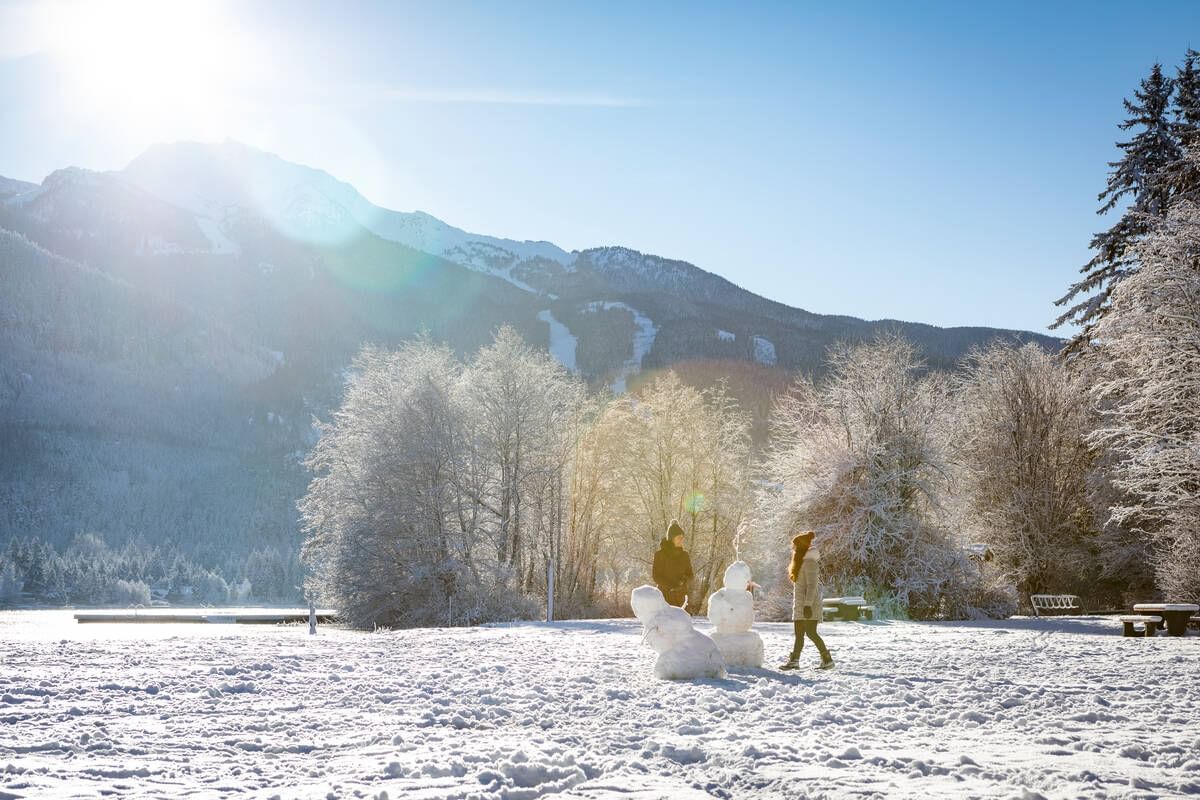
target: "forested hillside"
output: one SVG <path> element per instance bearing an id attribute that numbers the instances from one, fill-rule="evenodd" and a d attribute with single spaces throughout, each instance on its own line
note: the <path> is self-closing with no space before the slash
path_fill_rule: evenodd
<path id="1" fill-rule="evenodd" d="M 21 541 L 17 558 L 36 559 L 43 548 L 26 540 L 35 540 L 65 554 L 80 537 L 92 536 L 118 550 L 131 542 L 157 553 L 161 568 L 169 571 L 177 554 L 233 580 L 245 576 L 246 560 L 258 550 L 279 563 L 279 579 L 256 590 L 262 598 L 293 594 L 296 581 L 293 499 L 304 483 L 296 425 L 263 408 L 255 393 L 278 368 L 272 353 L 245 343 L 227 329 L 181 305 L 50 253 L 20 235 L 0 230 L 0 383 L 0 526 L 7 540 Z M 66 585 L 44 585 L 44 600 L 65 599 Z M 101 568 L 104 559 L 94 539 L 86 548 Z M 136 580 L 137 573 L 111 576 Z"/>

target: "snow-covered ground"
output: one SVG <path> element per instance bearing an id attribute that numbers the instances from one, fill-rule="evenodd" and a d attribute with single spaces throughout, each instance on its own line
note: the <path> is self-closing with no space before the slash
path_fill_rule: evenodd
<path id="1" fill-rule="evenodd" d="M 583 310 L 594 312 L 601 309 L 610 310 L 615 308 L 624 309 L 632 314 L 635 327 L 633 336 L 631 357 L 624 363 L 613 380 L 610 387 L 615 394 L 623 394 L 627 389 L 627 381 L 630 376 L 640 372 L 644 358 L 652 348 L 657 335 L 657 327 L 652 320 L 636 309 L 623 302 L 605 301 L 593 301 L 585 306 Z"/>
<path id="2" fill-rule="evenodd" d="M 767 338 L 760 336 L 753 336 L 754 357 L 757 362 L 765 365 L 772 366 L 777 363 L 777 355 L 775 345 Z"/>
<path id="3" fill-rule="evenodd" d="M 1200 793 L 1200 638 L 1121 639 L 1116 622 L 1104 619 L 1013 620 L 989 623 L 828 623 L 821 628 L 839 666 L 829 673 L 807 667 L 798 673 L 736 668 L 723 680 L 664 682 L 651 677 L 654 658 L 635 621 L 597 621 L 363 634 L 327 627 L 311 638 L 303 626 L 75 625 L 67 612 L 0 613 L 0 797 L 214 797 L 244 794 L 260 797 L 518 798 L 883 797 L 1173 797 Z M 771 665 L 789 649 L 790 625 L 759 624 Z"/>
<path id="4" fill-rule="evenodd" d="M 576 359 L 578 340 L 570 331 L 568 327 L 556 319 L 549 309 L 541 311 L 538 315 L 538 319 L 549 324 L 549 351 L 564 367 L 572 372 L 577 372 Z"/>

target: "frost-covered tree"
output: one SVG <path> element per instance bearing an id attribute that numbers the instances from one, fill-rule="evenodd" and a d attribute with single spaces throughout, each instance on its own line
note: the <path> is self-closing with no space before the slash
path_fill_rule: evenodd
<path id="1" fill-rule="evenodd" d="M 1122 608 L 1144 600 L 1154 592 L 1155 577 L 1151 554 L 1152 546 L 1145 533 L 1114 518 L 1110 509 L 1129 503 L 1128 494 L 1119 488 L 1114 481 L 1116 464 L 1121 460 L 1117 454 L 1104 447 L 1094 446 L 1095 466 L 1089 477 L 1089 498 L 1097 528 L 1094 546 L 1096 581 L 1084 595 L 1092 594 L 1098 602 L 1108 608 Z"/>
<path id="2" fill-rule="evenodd" d="M 503 328 L 470 364 L 464 364 L 448 349 L 422 337 L 392 351 L 368 348 L 357 357 L 344 400 L 307 460 L 315 476 L 300 506 L 307 538 L 303 555 L 313 571 L 312 587 L 356 626 L 408 626 L 482 621 L 531 613 L 534 600 L 544 599 L 547 560 L 561 552 L 562 520 L 574 425 L 579 425 L 584 394 L 580 383 L 543 352 L 530 348 L 512 331 Z"/>
<path id="3" fill-rule="evenodd" d="M 709 452 L 698 473 L 697 482 L 704 488 L 687 503 L 687 511 L 694 531 L 703 525 L 708 550 L 698 554 L 702 566 L 698 596 L 705 597 L 717 587 L 719 578 L 733 555 L 734 542 L 752 500 L 749 482 L 752 427 L 752 417 L 730 393 L 728 382 L 723 379 L 704 393 L 707 425 L 706 446 Z"/>
<path id="4" fill-rule="evenodd" d="M 686 548 L 690 551 L 697 577 L 691 593 L 694 609 L 705 598 L 732 557 L 734 534 L 750 503 L 750 419 L 720 385 L 705 393 L 681 382 L 675 373 L 667 371 L 634 392 L 611 400 L 581 442 L 573 481 L 571 545 L 595 554 L 597 595 L 608 596 L 612 609 L 622 609 L 630 587 L 648 581 L 653 554 L 671 519 L 679 519 L 687 533 Z"/>
<path id="5" fill-rule="evenodd" d="M 482 423 L 485 462 L 494 462 L 493 500 L 485 507 L 492 513 L 498 558 L 509 565 L 523 593 L 544 600 L 553 574 L 557 610 L 568 613 L 582 609 L 573 593 L 579 584 L 578 574 L 589 568 L 571 559 L 574 554 L 566 546 L 567 519 L 572 465 L 584 426 L 592 412 L 583 383 L 569 375 L 559 362 L 543 350 L 528 346 L 512 329 L 502 328 L 491 345 L 481 350 L 464 376 L 465 401 Z"/>
<path id="6" fill-rule="evenodd" d="M 1025 598 L 1035 593 L 1072 591 L 1084 595 L 1093 562 L 1089 547 L 1096 531 L 1089 501 L 1089 481 L 1094 459 L 1086 440 L 1092 422 L 1086 393 L 1061 360 L 1033 343 L 1019 348 L 999 343 L 970 354 L 958 379 L 956 432 L 953 451 L 960 470 L 966 524 L 973 537 L 990 545 L 998 564 Z"/>
<path id="7" fill-rule="evenodd" d="M 1125 494 L 1112 509 L 1113 521 L 1144 533 L 1152 541 L 1158 586 L 1171 600 L 1200 599 L 1200 570 L 1195 566 L 1200 547 L 1200 207 L 1183 201 L 1135 249 L 1142 268 L 1114 289 L 1111 310 L 1096 327 L 1095 344 L 1087 354 L 1086 366 L 1101 421 L 1090 440 L 1111 453 L 1113 482 Z"/>
<path id="8" fill-rule="evenodd" d="M 598 479 L 594 472 L 579 465 L 589 455 L 584 445 L 588 431 L 603 405 L 598 398 L 581 395 L 584 401 L 574 408 L 575 419 L 567 419 L 557 428 L 553 452 L 560 468 L 546 474 L 546 479 L 533 496 L 540 522 L 541 534 L 535 543 L 535 561 L 539 568 L 536 577 L 539 591 L 546 589 L 541 583 L 552 572 L 554 576 L 554 605 L 556 617 L 575 617 L 595 613 L 598 588 L 596 507 Z"/>
<path id="9" fill-rule="evenodd" d="M 1137 130 L 1130 139 L 1116 144 L 1124 152 L 1120 160 L 1109 163 L 1111 169 L 1105 189 L 1097 196 L 1102 204 L 1097 213 L 1105 214 L 1127 200 L 1124 212 L 1112 227 L 1094 236 L 1091 243 L 1096 255 L 1080 270 L 1083 275 L 1055 305 L 1068 306 L 1055 323 L 1056 327 L 1068 323 L 1081 325 L 1081 329 L 1071 343 L 1075 348 L 1091 340 L 1093 327 L 1107 312 L 1111 291 L 1123 279 L 1137 269 L 1133 246 L 1149 229 L 1154 219 L 1166 213 L 1170 203 L 1170 186 L 1160 179 L 1167 167 L 1179 160 L 1181 151 L 1171 116 L 1174 81 L 1163 73 L 1162 66 L 1156 63 L 1131 100 L 1123 101 L 1129 116 L 1119 127 L 1123 130 Z"/>
<path id="10" fill-rule="evenodd" d="M 322 598 L 334 603 L 351 624 L 355 626 L 445 624 L 456 596 L 462 603 L 483 578 L 473 566 L 474 528 L 459 516 L 463 511 L 452 482 L 457 433 L 451 399 L 462 366 L 448 349 L 419 339 L 392 352 L 368 348 L 357 356 L 343 402 L 323 431 L 307 462 L 316 475 L 299 506 L 307 536 L 304 555 L 313 572 L 313 586 Z"/>
<path id="11" fill-rule="evenodd" d="M 867 344 L 834 347 L 829 354 L 829 376 L 819 385 L 801 379 L 777 402 L 772 418 L 772 439 L 764 466 L 766 484 L 757 511 L 757 526 L 776 543 L 773 551 L 786 553 L 786 542 L 796 528 L 812 528 L 826 535 L 822 564 L 831 585 L 839 590 L 857 588 L 882 595 L 894 595 L 915 617 L 970 614 L 962 587 L 972 572 L 939 515 L 948 485 L 949 380 L 940 373 L 926 373 L 915 347 L 903 338 L 888 336 Z"/>
<path id="12" fill-rule="evenodd" d="M 546 561 L 561 530 L 561 514 L 557 509 L 564 491 L 563 480 L 572 455 L 571 432 L 577 427 L 585 398 L 582 384 L 569 378 L 560 364 L 550 354 L 527 345 L 512 328 L 502 327 L 491 344 L 480 351 L 462 377 L 457 398 L 463 415 L 472 417 L 470 446 L 481 450 L 473 465 L 488 464 L 485 481 L 471 483 L 469 493 L 490 516 L 498 562 L 509 566 L 525 590 L 545 575 Z"/>

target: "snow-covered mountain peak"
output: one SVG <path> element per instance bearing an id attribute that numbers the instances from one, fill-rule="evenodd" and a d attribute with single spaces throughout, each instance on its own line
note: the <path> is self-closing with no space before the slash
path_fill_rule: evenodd
<path id="1" fill-rule="evenodd" d="M 349 184 L 339 181 L 323 171 L 291 163 L 276 156 L 233 141 L 215 145 L 186 142 L 152 147 L 128 165 L 119 175 L 172 204 L 192 212 L 199 218 L 220 222 L 236 211 L 246 210 L 270 222 L 282 233 L 296 240 L 324 244 L 337 243 L 360 235 L 363 227 L 351 210 L 357 205 L 368 205 Z"/>
<path id="2" fill-rule="evenodd" d="M 127 179 L 166 200 L 200 216 L 220 221 L 234 208 L 246 209 L 273 223 L 282 233 L 301 240 L 323 242 L 346 240 L 364 231 L 502 278 L 531 292 L 533 288 L 511 276 L 512 266 L 530 259 L 549 259 L 570 270 L 575 256 L 546 241 L 518 241 L 468 233 L 422 211 L 400 212 L 376 206 L 361 195 L 354 187 L 318 169 L 289 162 L 274 155 L 231 140 L 216 145 L 187 142 L 152 146 L 121 172 Z"/>

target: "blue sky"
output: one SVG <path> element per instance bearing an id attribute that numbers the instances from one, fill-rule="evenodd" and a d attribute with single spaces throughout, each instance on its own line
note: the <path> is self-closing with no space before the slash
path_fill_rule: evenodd
<path id="1" fill-rule="evenodd" d="M 1087 241 L 1107 221 L 1094 214 L 1122 116 L 1121 103 L 1157 59 L 1174 66 L 1189 45 L 1200 46 L 1200 5 L 1192 3 L 572 3 L 548 2 L 141 4 L 10 3 L 0 3 L 0 174 L 35 181 L 62 165 L 117 169 L 157 140 L 236 138 L 345 178 L 377 204 L 401 210 L 421 209 L 468 230 L 511 237 L 548 239 L 569 249 L 616 243 L 692 262 L 773 299 L 821 313 L 1044 330 L 1057 313 L 1052 305 L 1088 258 Z"/>

